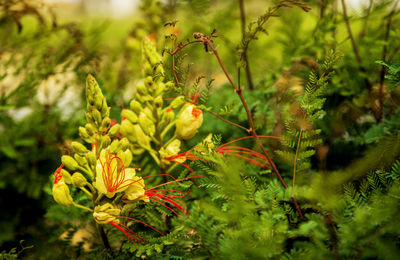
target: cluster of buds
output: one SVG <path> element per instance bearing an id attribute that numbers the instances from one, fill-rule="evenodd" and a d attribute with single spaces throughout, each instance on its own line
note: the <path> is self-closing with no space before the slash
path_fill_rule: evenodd
<path id="1" fill-rule="evenodd" d="M 158 230 L 136 219 L 119 215 L 124 211 L 124 207 L 133 202 L 139 202 L 146 203 L 152 201 L 164 206 L 177 214 L 175 208 L 179 211 L 185 213 L 184 207 L 175 199 L 176 195 L 171 195 L 157 192 L 173 191 L 178 193 L 182 192 L 169 189 L 157 189 L 158 187 L 172 183 L 190 179 L 194 177 L 167 182 L 151 188 L 146 188 L 144 179 L 152 176 L 140 177 L 136 175 L 137 169 L 131 166 L 134 154 L 131 149 L 135 144 L 145 149 L 150 146 L 150 141 L 154 136 L 156 125 L 148 112 L 148 108 L 140 108 L 141 112 L 137 114 L 138 110 L 123 110 L 122 113 L 125 118 L 121 126 L 117 123 L 111 127 L 107 103 L 95 79 L 89 74 L 86 84 L 87 111 L 86 115 L 88 123 L 79 129 L 80 136 L 90 147 L 78 142 L 71 142 L 73 155 L 64 155 L 61 159 L 63 164 L 54 172 L 53 198 L 61 206 L 74 206 L 92 212 L 94 219 L 98 225 L 109 224 L 117 228 L 133 242 L 144 241 L 141 237 L 137 236 L 134 232 L 121 222 L 120 219 L 129 219 L 143 224 L 155 230 L 161 234 Z M 80 190 L 93 200 L 91 205 L 82 205 L 75 202 L 72 195 Z M 170 143 L 173 147 L 179 140 Z M 120 131 L 125 136 L 121 138 Z M 155 106 L 155 102 L 149 103 Z M 165 150 L 170 151 L 172 147 Z"/>
<path id="2" fill-rule="evenodd" d="M 123 109 L 122 114 L 121 133 L 123 137 L 127 138 L 131 144 L 131 149 L 135 155 L 147 151 L 159 166 L 161 169 L 165 169 L 171 162 L 166 159 L 179 154 L 181 144 L 181 140 L 188 140 L 194 137 L 203 122 L 203 112 L 193 104 L 185 101 L 185 96 L 179 96 L 167 104 L 163 97 L 166 92 L 174 86 L 174 82 L 164 82 L 165 77 L 162 62 L 162 58 L 155 48 L 153 44 L 148 38 L 143 41 L 143 59 L 144 81 L 136 85 L 136 95 L 130 103 L 130 109 Z M 179 162 L 183 162 L 186 158 L 180 157 Z M 176 132 L 172 132 L 173 128 Z"/>

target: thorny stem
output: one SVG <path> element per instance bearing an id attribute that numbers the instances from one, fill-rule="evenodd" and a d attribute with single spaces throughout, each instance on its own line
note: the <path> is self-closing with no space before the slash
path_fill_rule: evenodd
<path id="1" fill-rule="evenodd" d="M 362 74 L 363 74 L 363 78 L 364 82 L 368 89 L 371 106 L 372 113 L 374 114 L 375 119 L 379 120 L 378 119 L 379 117 L 377 113 L 377 108 L 374 99 L 372 91 L 372 84 L 369 80 L 365 75 L 366 74 L 366 70 L 363 65 L 362 62 L 361 56 L 358 49 L 351 29 L 346 6 L 345 0 L 341 0 L 343 12 L 343 15 L 346 26 L 349 36 L 354 54 L 359 65 L 359 69 Z"/>
<path id="2" fill-rule="evenodd" d="M 248 60 L 247 53 L 247 48 L 245 48 L 241 51 L 243 51 L 242 55 L 241 55 L 245 64 L 245 68 L 248 84 L 250 90 L 253 90 L 254 88 L 253 82 Z M 242 38 L 242 42 L 245 38 L 245 35 L 246 31 L 245 27 L 246 23 L 244 5 L 244 0 L 239 0 L 240 12 L 241 24 Z"/>
<path id="3" fill-rule="evenodd" d="M 381 121 L 383 117 L 383 92 L 385 73 L 385 67 L 382 65 L 380 72 L 380 76 L 379 97 L 379 121 Z M 396 10 L 396 8 L 400 0 L 396 0 L 394 4 L 390 13 L 389 12 L 388 18 L 386 22 L 386 29 L 384 37 L 384 42 L 388 42 L 390 34 L 390 29 L 392 22 L 392 17 Z M 385 62 L 387 53 L 387 44 L 384 44 L 382 52 L 382 56 L 381 60 Z"/>
<path id="4" fill-rule="evenodd" d="M 264 154 L 268 162 L 271 166 L 276 175 L 284 188 L 287 189 L 288 187 L 279 172 L 275 164 L 270 157 L 268 153 L 265 149 L 258 136 L 256 132 L 254 122 L 251 113 L 245 100 L 242 93 L 242 89 L 237 87 L 231 78 L 226 69 L 217 51 L 214 47 L 211 40 L 203 35 L 202 42 L 208 45 L 213 52 L 217 59 L 220 65 L 228 80 L 232 86 L 239 97 L 246 112 L 247 117 L 251 128 L 250 129 L 253 136 L 257 144 L 260 148 Z M 296 198 L 292 195 L 292 200 L 297 210 L 300 217 L 302 218 L 304 217 L 301 210 Z"/>

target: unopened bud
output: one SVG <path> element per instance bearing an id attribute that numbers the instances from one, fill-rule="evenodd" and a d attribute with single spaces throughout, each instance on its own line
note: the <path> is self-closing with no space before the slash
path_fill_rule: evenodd
<path id="1" fill-rule="evenodd" d="M 153 94 L 156 96 L 162 95 L 163 93 L 166 89 L 166 85 L 164 83 L 160 82 L 159 84 L 158 82 L 158 86 L 155 93 Z"/>
<path id="2" fill-rule="evenodd" d="M 145 86 L 141 84 L 137 84 L 136 89 L 139 94 L 143 95 L 143 96 L 148 94 L 148 92 Z"/>
<path id="3" fill-rule="evenodd" d="M 129 146 L 129 142 L 127 138 L 123 138 L 120 140 L 121 150 L 126 151 L 124 150 L 128 149 Z"/>
<path id="4" fill-rule="evenodd" d="M 53 185 L 53 187 L 52 191 L 54 200 L 59 204 L 65 206 L 69 206 L 73 204 L 73 200 L 70 194 L 70 192 L 68 186 L 62 181 L 61 181 L 56 184 Z"/>
<path id="5" fill-rule="evenodd" d="M 110 152 L 112 153 L 116 153 L 121 149 L 121 145 L 119 140 L 116 140 L 112 141 L 112 142 L 110 146 Z"/>
<path id="6" fill-rule="evenodd" d="M 68 155 L 63 155 L 61 158 L 62 162 L 65 166 L 66 167 L 71 170 L 77 170 L 79 167 L 78 163 L 76 162 L 74 158 Z"/>
<path id="7" fill-rule="evenodd" d="M 141 114 L 139 113 L 142 112 L 143 109 L 141 105 L 138 101 L 134 100 L 133 99 L 130 103 L 130 107 L 132 110 L 133 111 L 137 114 Z"/>
<path id="8" fill-rule="evenodd" d="M 118 134 L 120 130 L 120 125 L 118 124 L 114 124 L 116 125 L 112 126 L 108 132 L 109 135 L 114 136 Z"/>
<path id="9" fill-rule="evenodd" d="M 171 105 L 172 109 L 177 109 L 181 107 L 185 102 L 184 96 L 179 96 L 172 101 L 170 107 Z"/>
<path id="10" fill-rule="evenodd" d="M 79 134 L 82 139 L 86 142 L 91 143 L 93 142 L 93 138 L 90 136 L 89 135 L 87 132 L 87 130 L 83 127 L 79 127 Z"/>
<path id="11" fill-rule="evenodd" d="M 132 123 L 136 123 L 138 122 L 138 118 L 136 114 L 132 111 L 127 109 L 123 109 L 121 113 L 122 118 L 123 117 L 125 117 Z"/>
<path id="12" fill-rule="evenodd" d="M 91 112 L 91 114 L 97 125 L 97 126 L 101 126 L 102 119 L 101 114 L 97 109 L 93 109 Z"/>
<path id="13" fill-rule="evenodd" d="M 198 129 L 202 125 L 203 119 L 203 115 L 201 110 L 196 108 L 195 105 L 191 104 L 186 104 L 181 110 L 177 117 L 176 124 L 176 133 L 179 138 L 186 140 L 191 139 L 196 133 Z"/>
<path id="14" fill-rule="evenodd" d="M 110 137 L 107 135 L 105 135 L 101 137 L 101 145 L 100 145 L 102 149 L 104 149 L 110 145 L 111 141 Z"/>
<path id="15" fill-rule="evenodd" d="M 162 118 L 160 123 L 163 125 L 167 125 L 174 119 L 175 115 L 175 114 L 172 108 L 171 107 L 167 107 L 163 112 Z"/>
<path id="16" fill-rule="evenodd" d="M 88 122 L 85 126 L 86 132 L 87 130 L 88 135 L 90 135 L 90 136 L 95 134 L 97 132 L 95 126 L 93 124 L 89 123 Z"/>
<path id="17" fill-rule="evenodd" d="M 110 127 L 111 121 L 109 117 L 107 117 L 103 119 L 101 123 L 101 126 L 102 130 L 108 129 Z"/>
<path id="18" fill-rule="evenodd" d="M 88 183 L 85 177 L 79 172 L 75 172 L 72 176 L 72 184 L 77 187 L 79 188 L 83 187 Z"/>
<path id="19" fill-rule="evenodd" d="M 74 152 L 80 155 L 84 155 L 88 152 L 90 151 L 85 147 L 85 146 L 78 142 L 72 142 L 71 145 Z"/>
<path id="20" fill-rule="evenodd" d="M 158 108 L 162 107 L 163 103 L 163 100 L 161 96 L 159 96 L 155 98 L 154 101 L 154 105 Z"/>
<path id="21" fill-rule="evenodd" d="M 84 167 L 84 165 L 85 167 L 88 163 L 85 157 L 83 156 L 78 155 L 80 154 L 74 154 L 74 157 L 76 161 L 79 165 Z"/>
<path id="22" fill-rule="evenodd" d="M 151 76 L 149 76 L 145 78 L 144 81 L 146 87 L 148 88 L 152 88 L 153 84 L 154 84 L 153 79 Z"/>
<path id="23" fill-rule="evenodd" d="M 144 133 L 150 136 L 153 136 L 155 133 L 155 126 L 153 122 L 143 113 L 141 113 L 139 117 L 139 124 L 142 129 L 143 129 Z"/>
<path id="24" fill-rule="evenodd" d="M 86 154 L 86 158 L 89 163 L 92 167 L 95 166 L 96 166 L 97 160 L 96 156 L 94 151 L 91 151 Z"/>

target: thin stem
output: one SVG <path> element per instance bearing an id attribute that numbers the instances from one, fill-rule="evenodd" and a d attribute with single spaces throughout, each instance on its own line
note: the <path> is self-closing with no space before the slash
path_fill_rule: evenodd
<path id="1" fill-rule="evenodd" d="M 354 38 L 350 24 L 346 6 L 345 0 L 341 0 L 343 12 L 343 15 L 346 26 L 351 43 L 354 54 L 359 65 L 359 69 L 363 76 L 362 75 L 365 85 L 367 86 L 369 94 L 369 98 L 370 100 L 372 113 L 374 114 L 375 119 L 378 119 L 377 108 L 374 99 L 372 91 L 372 84 L 369 80 L 365 75 L 366 74 L 366 70 L 363 65 L 362 62 L 361 56 Z"/>
<path id="2" fill-rule="evenodd" d="M 163 140 L 163 139 L 170 129 L 175 125 L 176 121 L 175 119 L 174 121 L 173 121 L 165 127 L 160 136 L 161 140 Z"/>
<path id="3" fill-rule="evenodd" d="M 252 77 L 249 65 L 249 63 L 247 55 L 247 48 L 243 48 L 242 51 L 241 58 L 243 59 L 245 66 L 246 75 L 248 84 L 250 90 L 253 90 L 254 88 Z M 246 31 L 245 27 L 246 23 L 245 11 L 244 6 L 244 0 L 239 0 L 241 24 L 242 38 L 242 43 L 245 38 Z"/>
<path id="4" fill-rule="evenodd" d="M 240 125 L 230 121 L 226 119 L 225 119 L 219 115 L 210 110 L 207 110 L 207 112 L 208 112 L 214 116 L 225 122 L 241 129 L 247 132 L 247 133 L 251 133 L 251 130 L 244 127 Z"/>
<path id="5" fill-rule="evenodd" d="M 93 210 L 89 208 L 82 205 L 78 204 L 74 202 L 73 201 L 73 206 L 75 206 L 75 207 L 83 209 L 88 211 L 93 212 Z"/>
<path id="6" fill-rule="evenodd" d="M 297 143 L 296 151 L 294 161 L 293 173 L 292 186 L 292 187 L 294 191 L 295 183 L 296 170 L 298 154 L 301 140 L 301 136 L 302 136 L 303 129 L 301 129 L 299 133 L 299 135 Z"/>
<path id="7" fill-rule="evenodd" d="M 108 238 L 104 230 L 103 226 L 96 223 L 98 230 L 99 233 L 106 251 L 112 254 L 112 250 L 110 244 L 108 240 Z"/>
<path id="8" fill-rule="evenodd" d="M 276 175 L 284 188 L 287 189 L 288 187 L 279 172 L 279 171 L 262 144 L 256 132 L 254 123 L 253 118 L 246 102 L 244 98 L 242 93 L 242 89 L 238 88 L 231 78 L 226 69 L 217 51 L 214 47 L 210 39 L 203 36 L 202 41 L 208 45 L 213 52 L 217 59 L 225 75 L 239 97 L 246 112 L 247 117 L 251 128 L 250 129 L 253 136 L 257 144 L 260 148 L 264 154 L 268 162 L 271 166 Z M 304 217 L 302 213 L 296 198 L 292 195 L 292 200 L 298 212 L 300 217 L 302 218 Z"/>
<path id="9" fill-rule="evenodd" d="M 384 37 L 384 41 L 386 42 L 383 47 L 381 60 L 385 62 L 387 54 L 387 47 L 389 39 L 390 33 L 390 29 L 392 22 L 392 17 L 396 10 L 396 8 L 400 0 L 396 0 L 394 4 L 386 22 L 386 29 Z M 378 121 L 381 121 L 383 117 L 383 91 L 384 85 L 385 73 L 386 71 L 384 66 L 382 65 L 380 72 L 380 76 L 379 97 L 379 116 Z"/>

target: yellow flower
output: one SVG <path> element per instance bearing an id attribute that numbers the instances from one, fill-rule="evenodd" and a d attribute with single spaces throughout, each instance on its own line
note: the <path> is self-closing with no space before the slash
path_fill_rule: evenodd
<path id="1" fill-rule="evenodd" d="M 186 140 L 191 139 L 196 133 L 202 124 L 203 120 L 203 114 L 201 110 L 196 108 L 196 106 L 190 103 L 187 103 L 187 104 L 183 106 L 180 112 L 177 117 L 176 124 L 176 133 L 179 138 Z"/>
<path id="2" fill-rule="evenodd" d="M 128 202 L 132 202 L 138 200 L 142 200 L 146 202 L 150 201 L 149 200 L 148 196 L 145 193 L 145 189 L 144 180 L 141 178 L 137 176 L 134 177 L 134 182 L 129 186 L 127 190 L 125 190 L 125 194 L 123 197 L 123 201 Z"/>
<path id="3" fill-rule="evenodd" d="M 171 158 L 176 161 L 182 163 L 186 160 L 185 156 L 177 156 L 180 150 L 181 141 L 177 139 L 176 139 L 173 141 L 165 148 L 164 147 L 160 149 L 159 154 L 160 152 L 161 157 L 166 164 L 169 164 L 171 160 Z"/>
<path id="4" fill-rule="evenodd" d="M 119 220 L 115 218 L 117 215 L 118 217 L 121 211 L 115 206 L 109 203 L 104 204 L 96 206 L 94 209 L 93 217 L 98 224 L 104 224 L 108 223 L 112 221 L 115 223 L 119 223 Z"/>
<path id="5" fill-rule="evenodd" d="M 132 162 L 132 155 L 129 149 L 125 151 L 120 150 L 117 154 L 112 153 L 107 149 L 101 151 L 100 157 L 97 161 L 96 170 L 96 177 L 94 185 L 100 194 L 105 194 L 108 198 L 112 198 L 117 192 L 121 192 L 127 189 L 129 185 L 133 183 L 135 175 L 135 169 L 127 166 Z"/>

